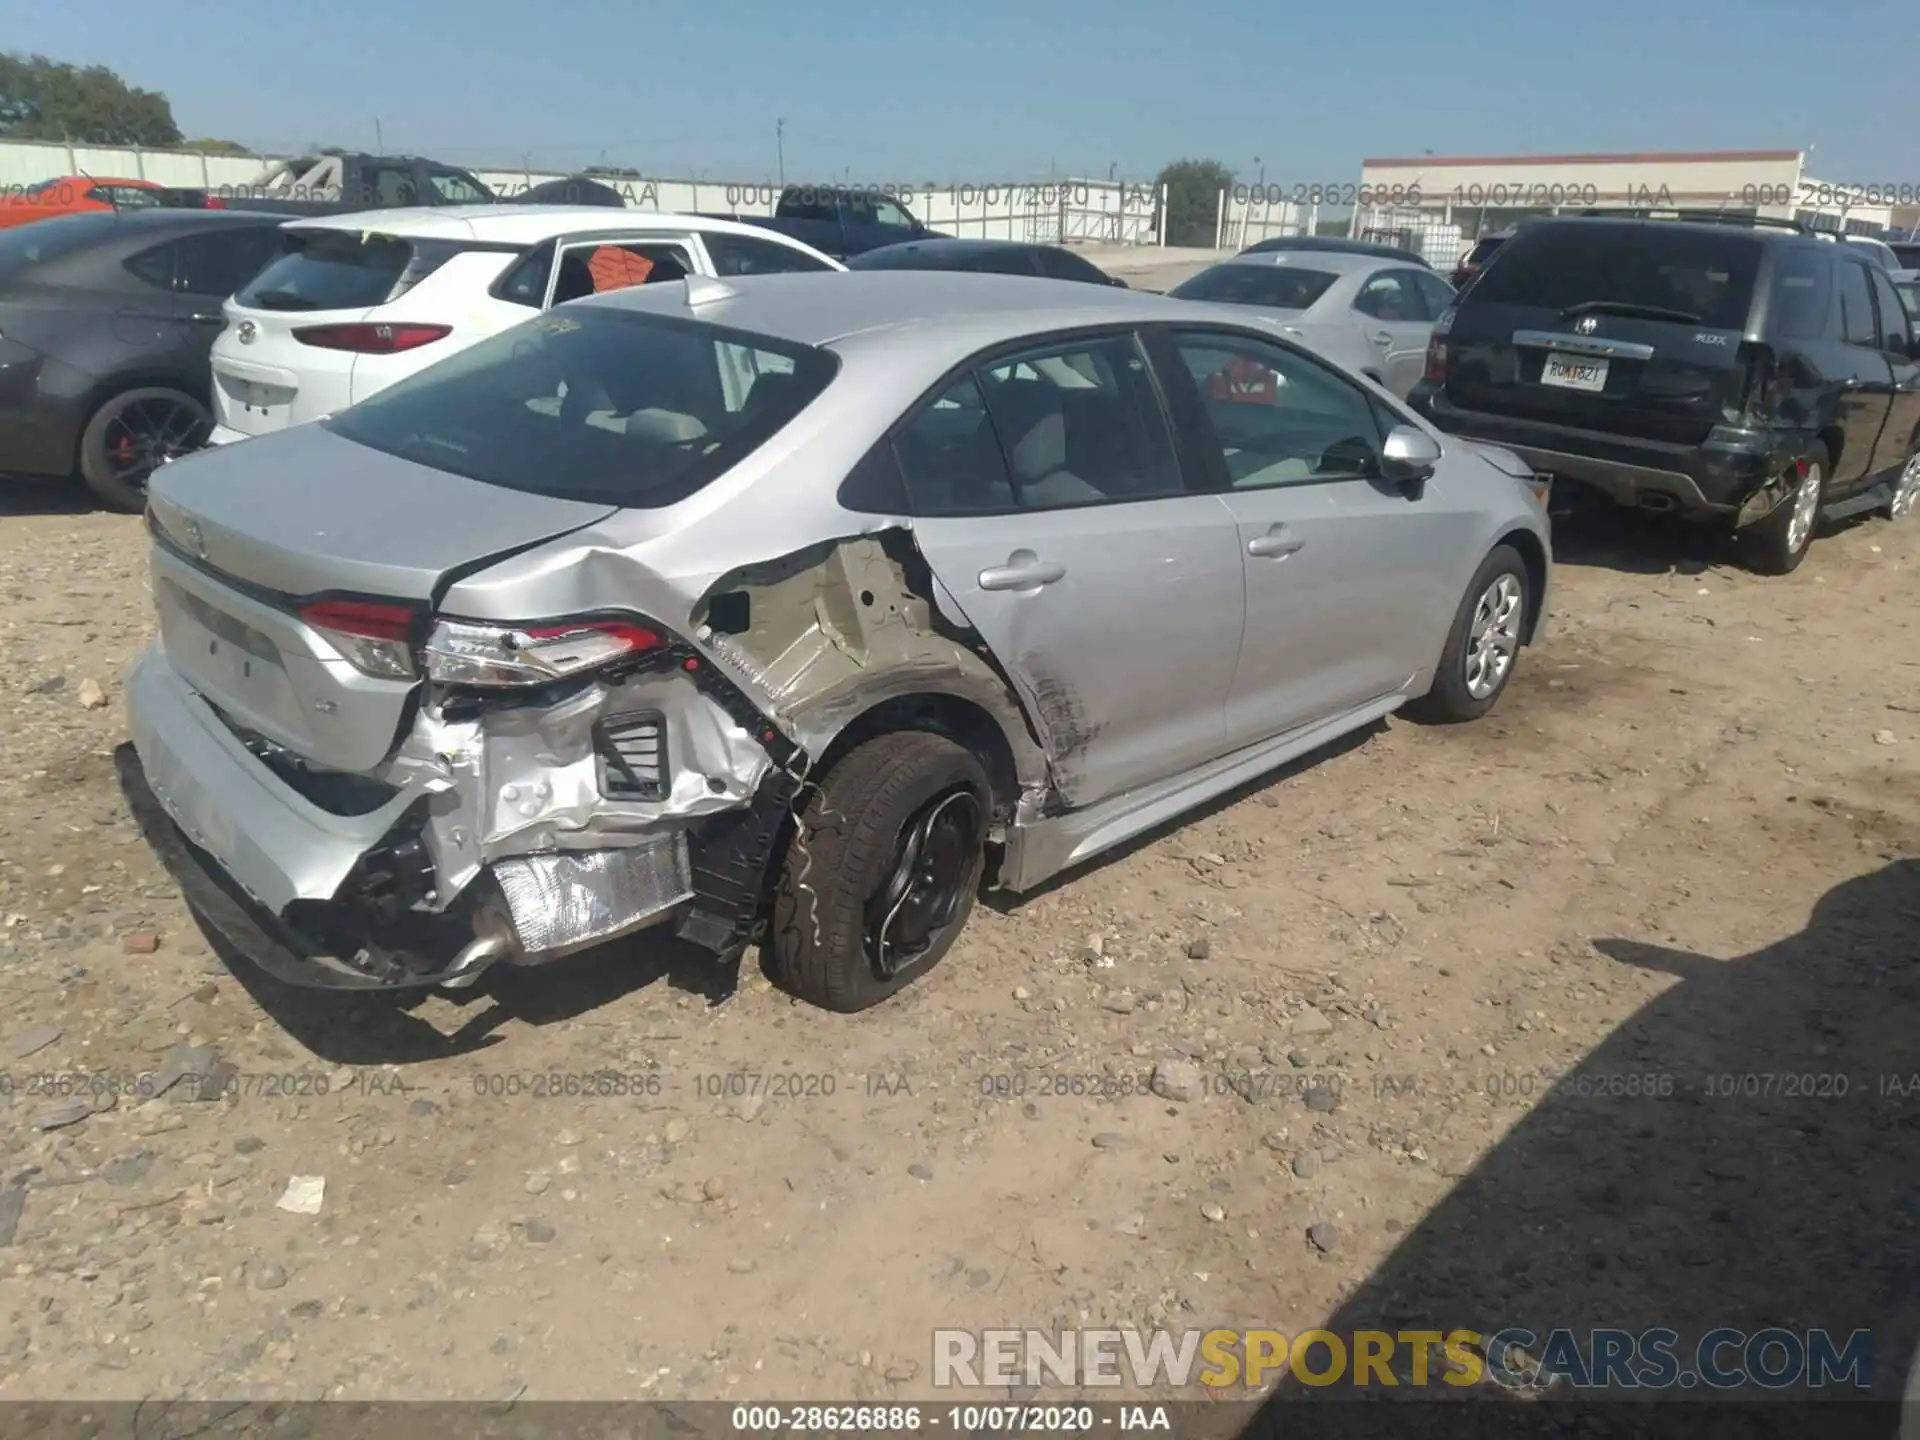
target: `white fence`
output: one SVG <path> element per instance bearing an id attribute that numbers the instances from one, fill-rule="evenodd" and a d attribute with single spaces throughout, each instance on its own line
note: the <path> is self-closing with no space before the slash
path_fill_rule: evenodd
<path id="1" fill-rule="evenodd" d="M 875 187 L 843 182 L 838 188 L 864 193 L 877 189 L 894 195 L 932 229 L 958 235 L 1052 243 L 1084 242 L 1142 245 L 1160 244 L 1166 197 L 1161 187 L 1116 181 L 1071 179 L 988 184 L 944 183 L 906 187 Z M 140 179 L 171 187 L 218 189 L 249 185 L 280 157 L 219 155 L 192 151 L 76 146 L 47 142 L 0 141 L 0 196 L 61 174 Z M 761 216 L 772 214 L 782 186 L 772 180 L 738 181 L 596 176 L 623 196 L 630 207 L 656 212 L 704 212 Z M 481 168 L 472 172 L 505 199 L 543 182 L 566 178 L 561 171 Z"/>

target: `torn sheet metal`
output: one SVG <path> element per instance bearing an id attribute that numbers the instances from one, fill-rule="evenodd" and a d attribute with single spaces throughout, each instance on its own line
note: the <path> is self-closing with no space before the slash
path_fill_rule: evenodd
<path id="1" fill-rule="evenodd" d="M 746 805 L 773 762 L 756 740 L 704 697 L 687 676 L 677 672 L 639 676 L 614 685 L 595 684 L 555 705 L 496 702 L 469 719 L 452 720 L 423 708 L 388 777 L 431 792 L 425 836 L 435 864 L 436 906 L 444 909 L 487 864 L 508 856 L 638 845 L 702 817 Z M 596 720 L 642 709 L 656 712 L 662 721 L 667 789 L 658 799 L 609 799 L 603 792 L 603 759 L 593 740 Z"/>
<path id="2" fill-rule="evenodd" d="M 822 544 L 727 576 L 695 611 L 696 637 L 796 742 L 817 756 L 852 719 L 886 700 L 917 694 L 947 694 L 974 702 L 995 719 L 1008 740 L 1022 787 L 1040 784 L 1047 769 L 1016 700 L 993 667 L 977 653 L 936 629 L 928 599 L 914 592 L 903 567 L 880 538 L 863 535 Z M 721 633 L 712 622 L 716 598 L 738 591 L 746 594 L 751 622 L 738 634 Z"/>

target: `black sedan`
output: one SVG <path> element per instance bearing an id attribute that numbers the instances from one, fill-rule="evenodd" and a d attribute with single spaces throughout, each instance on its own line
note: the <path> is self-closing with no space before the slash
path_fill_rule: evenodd
<path id="1" fill-rule="evenodd" d="M 932 238 L 891 244 L 850 258 L 846 263 L 851 270 L 896 269 L 918 269 L 983 272 L 1042 277 L 1122 287 L 1127 283 L 1102 271 L 1087 260 L 1059 246 L 1013 241 L 960 238 Z"/>
<path id="2" fill-rule="evenodd" d="M 143 508 L 145 478 L 157 464 L 201 446 L 211 426 L 209 349 L 223 322 L 222 303 L 278 252 L 280 214 L 198 209 L 157 208 L 68 216 L 0 232 L 0 472 L 50 477 L 80 476 L 108 506 L 133 512 Z"/>

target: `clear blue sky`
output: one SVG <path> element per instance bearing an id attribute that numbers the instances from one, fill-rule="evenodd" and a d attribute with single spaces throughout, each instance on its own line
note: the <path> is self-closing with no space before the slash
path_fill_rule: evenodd
<path id="1" fill-rule="evenodd" d="M 377 117 L 385 145 L 468 164 L 574 168 L 603 160 L 657 176 L 770 179 L 776 167 L 775 120 L 784 116 L 787 179 L 899 183 L 1075 174 L 1143 178 L 1181 156 L 1216 158 L 1253 180 L 1259 156 L 1270 182 L 1355 182 L 1363 156 L 1815 147 L 1808 171 L 1830 181 L 1920 184 L 1913 74 L 1914 0 L 1657 0 L 1472 4 L 1472 0 L 1174 3 L 1170 0 L 800 0 L 626 0 L 344 0 L 291 4 L 260 0 L 0 0 L 0 47 L 112 67 L 132 83 L 166 93 L 182 130 L 279 150 L 320 142 L 372 148 Z"/>

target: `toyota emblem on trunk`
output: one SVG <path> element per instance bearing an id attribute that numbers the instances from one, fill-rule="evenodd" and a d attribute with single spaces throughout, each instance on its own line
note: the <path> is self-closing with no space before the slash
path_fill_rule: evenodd
<path id="1" fill-rule="evenodd" d="M 203 534 L 197 522 L 190 519 L 185 521 L 183 526 L 185 537 L 196 557 L 204 559 L 208 553 Z"/>
<path id="2" fill-rule="evenodd" d="M 237 327 L 237 337 L 242 344 L 252 344 L 257 334 L 257 324 L 250 320 L 243 320 Z"/>
<path id="3" fill-rule="evenodd" d="M 1590 335 L 1597 329 L 1598 319 L 1592 316 L 1587 316 L 1579 320 L 1574 327 L 1575 334 Z M 243 333 L 243 338 L 247 338 Z"/>

